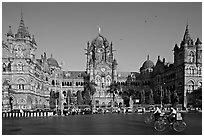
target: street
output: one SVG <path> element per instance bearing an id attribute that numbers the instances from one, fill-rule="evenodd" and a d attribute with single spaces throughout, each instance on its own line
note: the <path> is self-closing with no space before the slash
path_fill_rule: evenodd
<path id="1" fill-rule="evenodd" d="M 40 118 L 8 118 L 2 119 L 2 134 L 5 135 L 175 135 L 173 134 L 180 135 L 202 135 L 202 113 L 196 113 L 184 114 L 184 119 L 187 124 L 186 129 L 182 132 L 178 133 L 168 128 L 163 132 L 159 132 L 154 129 L 152 125 L 146 125 L 144 122 L 144 117 L 147 115 L 145 114 L 128 113 L 130 114 L 106 114 L 84 115 L 74 115 L 62 117 L 62 116 Z"/>

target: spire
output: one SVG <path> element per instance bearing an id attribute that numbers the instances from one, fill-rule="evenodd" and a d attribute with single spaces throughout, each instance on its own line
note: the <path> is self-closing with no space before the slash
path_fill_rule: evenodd
<path id="1" fill-rule="evenodd" d="M 53 57 L 52 53 L 50 58 L 54 58 Z"/>
<path id="2" fill-rule="evenodd" d="M 6 35 L 8 38 L 9 36 L 13 37 L 13 32 L 12 34 L 11 26 L 9 26 L 9 30 L 7 34 Z"/>
<path id="3" fill-rule="evenodd" d="M 23 16 L 22 7 L 21 10 L 21 20 L 23 20 Z"/>
<path id="4" fill-rule="evenodd" d="M 22 8 L 21 11 L 21 18 L 19 26 L 17 32 L 16 37 L 19 38 L 24 38 L 26 36 L 27 32 L 26 28 L 24 24 L 23 15 Z"/>
<path id="5" fill-rule="evenodd" d="M 98 33 L 100 36 L 101 31 L 100 26 L 98 26 Z"/>
<path id="6" fill-rule="evenodd" d="M 187 45 L 192 44 L 193 41 L 192 40 L 189 33 L 189 29 L 188 20 L 186 26 L 186 27 L 183 39 L 182 44 L 189 44 Z"/>
<path id="7" fill-rule="evenodd" d="M 198 37 L 195 43 L 197 45 L 198 45 L 202 44 L 199 38 Z"/>
<path id="8" fill-rule="evenodd" d="M 33 34 L 32 41 L 32 43 L 36 45 L 37 45 Z"/>
<path id="9" fill-rule="evenodd" d="M 28 27 L 26 27 L 26 36 L 30 38 L 30 34 L 28 30 Z"/>
<path id="10" fill-rule="evenodd" d="M 179 49 L 177 44 L 175 44 L 174 51 L 177 51 Z"/>
<path id="11" fill-rule="evenodd" d="M 149 60 L 149 54 L 147 57 L 147 60 Z"/>

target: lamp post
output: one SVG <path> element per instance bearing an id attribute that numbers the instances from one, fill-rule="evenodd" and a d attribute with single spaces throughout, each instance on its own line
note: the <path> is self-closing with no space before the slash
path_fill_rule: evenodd
<path id="1" fill-rule="evenodd" d="M 163 93 L 164 89 L 163 91 L 164 87 L 165 83 L 164 82 L 163 87 L 161 85 L 161 91 L 160 98 L 161 108 L 163 103 L 163 101 L 162 103 L 163 97 Z"/>

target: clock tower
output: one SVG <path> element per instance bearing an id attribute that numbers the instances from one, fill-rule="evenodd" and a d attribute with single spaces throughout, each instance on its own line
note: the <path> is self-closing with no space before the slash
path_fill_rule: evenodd
<path id="1" fill-rule="evenodd" d="M 111 94 L 107 92 L 107 91 L 109 87 L 112 82 L 117 81 L 117 75 L 116 71 L 117 63 L 113 55 L 114 49 L 113 51 L 113 46 L 112 41 L 110 44 L 108 41 L 105 37 L 100 34 L 100 30 L 99 33 L 96 38 L 91 41 L 93 42 L 88 42 L 87 45 L 87 53 L 86 51 L 87 59 L 86 70 L 90 77 L 90 81 L 94 82 L 97 86 L 96 87 L 96 92 L 94 95 L 94 102 L 93 102 L 96 106 L 99 105 L 110 105 L 107 103 L 110 103 L 111 99 Z"/>

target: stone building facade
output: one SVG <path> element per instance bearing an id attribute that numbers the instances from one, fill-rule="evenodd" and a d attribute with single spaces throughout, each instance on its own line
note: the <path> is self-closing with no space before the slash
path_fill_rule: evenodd
<path id="1" fill-rule="evenodd" d="M 194 42 L 189 33 L 189 29 L 187 24 L 183 38 L 179 47 L 176 43 L 173 50 L 174 56 L 174 63 L 167 63 L 164 58 L 162 61 L 159 56 L 155 65 L 150 59 L 148 54 L 147 60 L 143 64 L 139 72 L 121 72 L 117 70 L 117 62 L 114 56 L 113 44 L 110 42 L 99 32 L 97 36 L 92 41 L 87 43 L 86 56 L 87 59 L 85 71 L 62 71 L 62 65 L 59 65 L 56 59 L 54 59 L 52 55 L 48 58 L 45 52 L 40 58 L 36 58 L 36 51 L 38 46 L 33 35 L 31 36 L 28 29 L 25 25 L 22 13 L 21 14 L 20 24 L 16 33 L 14 35 L 10 26 L 7 34 L 6 35 L 6 41 L 2 41 L 2 102 L 3 110 L 16 109 L 23 108 L 21 109 L 51 108 L 50 104 L 57 106 L 65 106 L 71 103 L 77 102 L 78 95 L 82 94 L 86 80 L 85 75 L 89 75 L 89 82 L 93 82 L 96 83 L 96 92 L 93 97 L 93 104 L 96 106 L 110 106 L 112 99 L 112 95 L 107 90 L 111 83 L 115 82 L 119 84 L 120 86 L 119 94 L 115 96 L 117 104 L 126 104 L 124 99 L 121 94 L 131 89 L 134 94 L 130 98 L 130 104 L 136 103 L 143 104 L 157 104 L 162 102 L 167 104 L 171 102 L 171 96 L 175 91 L 179 97 L 179 104 L 180 102 L 185 108 L 187 104 L 187 93 L 192 91 L 202 86 L 202 51 L 201 42 L 199 38 Z M 52 94 L 59 92 L 60 100 L 50 103 Z"/>

